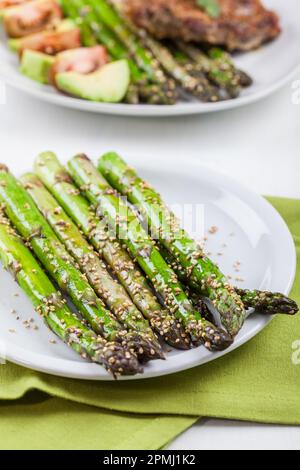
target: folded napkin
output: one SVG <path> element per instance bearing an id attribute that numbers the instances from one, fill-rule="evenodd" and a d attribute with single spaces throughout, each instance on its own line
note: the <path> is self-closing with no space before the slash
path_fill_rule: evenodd
<path id="1" fill-rule="evenodd" d="M 9 364 L 0 367 L 0 449 L 24 448 L 29 449 L 135 449 L 158 449 L 164 446 L 184 430 L 190 426 L 200 417 L 214 417 L 252 421 L 300 425 L 300 364 L 294 349 L 300 338 L 300 314 L 294 318 L 279 316 L 262 332 L 250 342 L 232 353 L 209 364 L 170 376 L 142 381 L 111 383 L 81 381 L 50 376 Z M 293 235 L 297 249 L 298 269 L 292 297 L 300 303 L 300 200 L 270 198 L 269 200 L 285 219 Z"/>

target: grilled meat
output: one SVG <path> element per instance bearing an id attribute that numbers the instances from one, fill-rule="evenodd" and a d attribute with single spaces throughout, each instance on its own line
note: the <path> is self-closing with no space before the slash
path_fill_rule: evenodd
<path id="1" fill-rule="evenodd" d="M 124 7 L 132 20 L 137 26 L 147 30 L 159 39 L 169 38 L 187 41 L 205 42 L 211 44 L 225 45 L 230 50 L 249 50 L 257 48 L 264 43 L 277 37 L 280 33 L 279 17 L 274 13 L 265 9 L 260 0 L 217 0 L 220 6 L 220 15 L 211 17 L 207 11 L 198 5 L 196 0 L 154 0 L 150 2 L 143 0 L 123 0 Z"/>

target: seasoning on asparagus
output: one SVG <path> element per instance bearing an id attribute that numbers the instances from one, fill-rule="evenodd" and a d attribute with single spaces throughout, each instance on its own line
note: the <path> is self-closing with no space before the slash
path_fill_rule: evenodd
<path id="1" fill-rule="evenodd" d="M 202 318 L 199 312 L 195 311 L 180 284 L 174 271 L 169 267 L 160 254 L 153 241 L 148 235 L 139 222 L 136 215 L 100 174 L 89 159 L 84 155 L 80 155 L 73 158 L 68 164 L 68 169 L 71 175 L 92 204 L 98 205 L 98 214 L 103 217 L 112 230 L 116 230 L 117 237 L 124 244 L 131 255 L 138 263 L 152 283 L 156 291 L 160 294 L 169 310 L 191 335 L 196 342 L 203 342 L 209 350 L 223 350 L 233 343 L 232 338 L 224 331 L 216 327 Z"/>
<path id="2" fill-rule="evenodd" d="M 145 71 L 141 70 L 132 58 L 132 55 L 128 49 L 116 36 L 113 31 L 102 22 L 96 8 L 91 4 L 82 0 L 63 0 L 64 9 L 67 14 L 76 21 L 79 27 L 83 29 L 83 35 L 86 35 L 86 30 L 89 30 L 91 35 L 93 35 L 96 41 L 106 46 L 112 58 L 116 60 L 127 59 L 131 74 L 132 84 L 127 100 L 133 103 L 137 101 L 137 94 L 141 100 L 149 104 L 175 104 L 177 97 L 175 87 L 173 83 L 166 78 L 163 83 L 152 83 L 152 74 L 149 76 Z"/>
<path id="3" fill-rule="evenodd" d="M 35 171 L 48 189 L 92 244 L 119 280 L 136 306 L 149 321 L 153 329 L 169 344 L 179 349 L 188 349 L 190 341 L 183 329 L 168 311 L 162 308 L 142 273 L 133 262 L 128 254 L 108 231 L 107 224 L 98 219 L 86 200 L 82 197 L 68 174 L 53 153 L 47 152 L 40 155 L 35 162 Z"/>
<path id="4" fill-rule="evenodd" d="M 26 174 L 20 180 L 33 199 L 39 209 L 60 240 L 65 246 L 70 254 L 76 261 L 78 265 L 99 297 L 104 300 L 106 304 L 111 310 L 120 323 L 124 324 L 127 329 L 131 331 L 136 331 L 142 335 L 145 341 L 149 341 L 149 349 L 152 347 L 156 357 L 163 358 L 163 353 L 155 335 L 152 330 L 149 323 L 142 315 L 133 303 L 121 285 L 112 278 L 103 262 L 99 258 L 96 253 L 83 236 L 75 225 L 41 182 L 35 174 Z"/>
<path id="5" fill-rule="evenodd" d="M 253 309 L 257 312 L 264 314 L 268 314 L 273 315 L 277 314 L 294 315 L 298 312 L 299 308 L 295 301 L 280 293 L 275 293 L 267 291 L 254 290 L 235 288 L 236 293 L 239 295 L 246 309 Z M 186 279 L 185 274 L 176 260 L 166 248 L 160 246 L 160 252 L 169 265 L 173 268 L 181 282 L 185 285 Z M 190 292 L 190 297 L 196 307 L 201 309 L 203 302 L 203 298 L 194 292 Z"/>
<path id="6" fill-rule="evenodd" d="M 138 209 L 147 222 L 152 234 L 175 258 L 186 279 L 186 283 L 203 295 L 209 298 L 219 312 L 224 326 L 230 335 L 236 336 L 245 322 L 245 310 L 241 299 L 217 266 L 206 256 L 196 242 L 180 227 L 180 223 L 175 216 L 163 202 L 160 195 L 148 184 L 138 176 L 134 170 L 128 167 L 124 161 L 115 153 L 108 153 L 99 160 L 99 169 L 112 186 L 128 198 L 131 203 L 136 205 Z"/>
<path id="7" fill-rule="evenodd" d="M 116 11 L 106 0 L 88 0 L 87 2 L 93 9 L 104 24 L 114 32 L 119 39 L 128 49 L 131 55 L 135 60 L 138 65 L 154 83 L 162 83 L 166 82 L 166 78 L 157 61 L 149 51 L 143 47 L 138 37 L 130 30 Z"/>
<path id="8" fill-rule="evenodd" d="M 187 54 L 207 75 L 212 82 L 227 92 L 230 98 L 236 98 L 240 95 L 242 86 L 241 81 L 241 77 L 243 77 L 243 82 L 246 83 L 246 75 L 245 71 L 241 76 L 241 72 L 236 69 L 229 55 L 220 49 L 215 47 L 208 52 L 208 55 L 196 46 L 179 40 L 177 43 L 178 48 Z"/>
<path id="9" fill-rule="evenodd" d="M 0 215 L 0 258 L 5 269 L 10 272 L 30 300 L 36 310 L 43 318 L 48 327 L 63 341 L 83 357 L 91 360 L 102 365 L 115 376 L 122 375 L 134 375 L 142 370 L 136 358 L 119 344 L 114 342 L 109 342 L 98 336 L 84 325 L 75 314 L 70 311 L 65 301 L 49 279 L 31 252 L 25 245 L 1 210 Z"/>
<path id="10" fill-rule="evenodd" d="M 139 38 L 144 47 L 150 50 L 153 55 L 162 66 L 168 74 L 172 77 L 181 85 L 183 89 L 205 102 L 215 102 L 220 100 L 221 98 L 217 89 L 203 76 L 196 77 L 190 74 L 188 70 L 177 61 L 170 50 L 161 43 L 148 34 L 145 30 L 141 30 L 135 27 L 123 13 L 123 3 L 117 0 L 112 2 L 114 6 L 118 11 L 121 19 L 126 27 Z"/>
<path id="11" fill-rule="evenodd" d="M 153 345 L 149 349 L 149 341 L 144 339 L 142 335 L 124 330 L 124 328 L 106 308 L 103 302 L 99 299 L 83 274 L 78 270 L 74 260 L 68 253 L 35 205 L 32 199 L 23 187 L 5 167 L 0 166 L 0 201 L 4 203 L 6 213 L 18 231 L 31 247 L 40 261 L 59 286 L 62 291 L 67 293 L 78 310 L 97 334 L 101 334 L 107 341 L 119 341 L 131 348 L 144 360 L 155 357 L 157 353 Z"/>
<path id="12" fill-rule="evenodd" d="M 253 308 L 258 312 L 272 315 L 277 314 L 296 315 L 299 310 L 297 303 L 291 299 L 284 295 L 280 293 L 276 293 L 265 291 L 254 290 L 240 289 L 235 289 L 240 296 L 246 308 Z"/>

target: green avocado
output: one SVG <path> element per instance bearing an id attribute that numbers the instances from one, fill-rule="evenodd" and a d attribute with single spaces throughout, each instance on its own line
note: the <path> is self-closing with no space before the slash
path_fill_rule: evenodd
<path id="1" fill-rule="evenodd" d="M 22 56 L 21 65 L 20 70 L 22 74 L 33 80 L 43 84 L 49 84 L 49 73 L 52 66 L 56 58 L 36 51 L 29 50 L 25 50 Z"/>
<path id="2" fill-rule="evenodd" d="M 104 66 L 99 70 L 90 74 L 82 74 L 75 72 L 60 73 L 56 75 L 56 84 L 59 89 L 64 92 L 77 97 L 97 102 L 116 103 L 122 101 L 126 94 L 130 83 L 130 72 L 127 60 L 115 61 Z"/>

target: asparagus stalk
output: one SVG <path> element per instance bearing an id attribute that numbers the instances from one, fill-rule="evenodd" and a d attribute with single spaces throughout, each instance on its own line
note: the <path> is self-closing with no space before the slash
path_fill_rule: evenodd
<path id="1" fill-rule="evenodd" d="M 175 258 L 189 285 L 203 295 L 209 298 L 221 315 L 223 325 L 232 336 L 236 336 L 245 321 L 245 311 L 242 301 L 221 271 L 202 251 L 196 242 L 189 237 L 185 230 L 181 229 L 179 222 L 162 200 L 159 194 L 137 175 L 135 171 L 129 168 L 121 158 L 113 152 L 103 156 L 99 162 L 99 169 L 113 187 L 128 197 L 129 201 L 137 206 L 140 212 L 147 222 L 152 234 Z"/>
<path id="2" fill-rule="evenodd" d="M 90 28 L 88 24 L 81 20 L 77 13 L 77 9 L 74 2 L 69 0 L 60 0 L 59 2 L 63 11 L 65 16 L 70 18 L 74 20 L 78 27 L 80 28 L 82 44 L 86 47 L 91 47 L 96 45 L 97 41 Z"/>
<path id="3" fill-rule="evenodd" d="M 136 215 L 104 179 L 86 156 L 80 155 L 71 160 L 68 164 L 68 169 L 77 184 L 82 190 L 91 203 L 98 206 L 98 215 L 104 219 L 115 232 L 119 240 L 124 244 L 131 255 L 138 263 L 162 298 L 169 310 L 191 335 L 196 342 L 203 342 L 209 350 L 223 350 L 233 343 L 229 335 L 202 318 L 199 312 L 195 311 L 180 284 L 174 271 L 169 267 L 160 254 L 154 243 L 140 224 Z"/>
<path id="4" fill-rule="evenodd" d="M 38 157 L 35 164 L 36 172 L 45 185 L 92 244 L 119 280 L 136 306 L 150 322 L 153 329 L 169 344 L 179 349 L 187 349 L 189 345 L 189 339 L 182 328 L 166 310 L 161 307 L 143 275 L 132 260 L 128 254 L 108 231 L 107 226 L 104 222 L 99 221 L 86 200 L 82 197 L 63 167 L 53 153 L 47 152 Z"/>
<path id="5" fill-rule="evenodd" d="M 232 80 L 233 86 L 235 81 L 237 81 L 241 87 L 248 87 L 252 85 L 253 81 L 251 77 L 244 71 L 237 69 L 234 63 L 230 54 L 223 49 L 217 47 L 213 47 L 208 50 L 208 55 L 215 65 L 219 67 L 222 72 L 227 70 L 229 77 L 231 71 L 232 76 Z"/>
<path id="6" fill-rule="evenodd" d="M 240 296 L 246 308 L 252 308 L 261 313 L 273 315 L 278 314 L 295 315 L 299 310 L 297 303 L 283 294 L 257 290 L 235 289 Z"/>
<path id="7" fill-rule="evenodd" d="M 84 325 L 70 310 L 61 296 L 33 256 L 31 252 L 24 244 L 22 240 L 12 228 L 9 221 L 1 210 L 0 215 L 0 258 L 5 269 L 11 273 L 30 300 L 36 310 L 43 318 L 48 327 L 63 341 L 83 357 L 91 359 L 93 362 L 101 364 L 115 376 L 120 375 L 132 375 L 142 371 L 135 357 L 128 351 L 124 350 L 122 346 L 117 343 L 109 342 L 98 336 Z"/>
<path id="8" fill-rule="evenodd" d="M 133 59 L 129 51 L 110 29 L 104 24 L 94 8 L 82 0 L 62 0 L 66 13 L 77 22 L 78 26 L 89 30 L 91 34 L 95 37 L 96 41 L 106 46 L 112 58 L 118 60 L 126 58 L 128 61 L 131 73 L 132 83 L 131 92 L 134 88 L 134 94 L 138 93 L 142 101 L 152 104 L 174 104 L 177 98 L 175 88 L 172 82 L 166 80 L 165 83 L 157 84 L 151 82 L 152 76 L 149 77 L 145 72 L 140 69 Z M 127 102 L 136 103 L 137 97 L 131 94 L 127 98 Z"/>
<path id="9" fill-rule="evenodd" d="M 153 54 L 161 64 L 167 73 L 179 83 L 185 91 L 189 92 L 202 101 L 207 102 L 218 102 L 221 98 L 217 89 L 207 80 L 205 76 L 194 76 L 185 68 L 178 63 L 168 48 L 164 47 L 160 42 L 151 37 L 144 31 L 141 31 L 141 37 L 144 45 L 150 49 Z"/>
<path id="10" fill-rule="evenodd" d="M 236 293 L 239 295 L 246 309 L 253 309 L 257 312 L 264 314 L 268 314 L 273 315 L 277 314 L 294 315 L 299 311 L 298 307 L 295 301 L 282 294 L 265 291 L 235 288 Z M 187 279 L 184 272 L 176 260 L 168 250 L 161 246 L 160 247 L 160 251 L 163 257 L 176 273 L 180 281 L 186 286 Z M 190 294 L 191 299 L 196 307 L 200 309 L 203 304 L 203 300 L 202 297 L 195 293 Z"/>
<path id="11" fill-rule="evenodd" d="M 68 253 L 35 205 L 31 197 L 22 186 L 20 182 L 16 180 L 6 167 L 0 166 L 0 201 L 4 203 L 6 213 L 18 231 L 27 241 L 40 261 L 55 280 L 62 291 L 69 295 L 75 306 L 96 333 L 101 334 L 107 341 L 119 341 L 131 348 L 144 360 L 156 357 L 153 353 L 154 347 L 152 343 L 149 351 L 149 342 L 139 334 L 126 331 L 110 312 L 106 309 L 104 304 L 97 296 L 84 275 L 79 272 L 72 257 Z"/>
<path id="12" fill-rule="evenodd" d="M 149 51 L 144 48 L 136 35 L 126 26 L 121 18 L 114 8 L 110 6 L 106 0 L 87 0 L 88 5 L 90 5 L 104 24 L 113 31 L 122 43 L 126 46 L 138 65 L 147 75 L 152 82 L 164 83 L 166 82 L 166 78 L 159 66 L 159 64 Z"/>
<path id="13" fill-rule="evenodd" d="M 104 300 L 115 316 L 129 331 L 135 331 L 142 335 L 143 339 L 149 344 L 148 349 L 153 349 L 153 356 L 163 358 L 163 353 L 155 335 L 152 330 L 148 321 L 144 318 L 128 296 L 126 292 L 120 284 L 114 280 L 108 272 L 106 266 L 99 258 L 93 249 L 82 235 L 77 227 L 66 214 L 58 205 L 56 201 L 37 177 L 33 174 L 26 174 L 21 179 L 22 183 L 33 199 L 39 209 L 60 240 L 65 246 L 70 254 L 76 261 L 81 270 L 86 276 L 90 284 L 100 298 Z"/>
<path id="14" fill-rule="evenodd" d="M 153 55 L 169 75 L 181 85 L 184 90 L 191 93 L 202 101 L 209 102 L 215 102 L 220 100 L 221 98 L 216 87 L 211 85 L 204 75 L 195 77 L 184 67 L 177 61 L 169 49 L 165 47 L 158 41 L 153 38 L 144 30 L 137 29 L 124 14 L 123 9 L 123 2 L 119 2 L 119 0 L 113 0 L 112 2 L 125 26 L 140 39 L 145 48 L 149 49 Z"/>
<path id="15" fill-rule="evenodd" d="M 241 87 L 240 78 L 228 54 L 225 55 L 221 49 L 215 48 L 210 50 L 208 56 L 196 46 L 181 41 L 177 41 L 178 48 L 187 54 L 190 58 L 196 62 L 207 75 L 211 81 L 221 88 L 225 90 L 231 98 L 235 98 L 239 96 L 241 91 Z"/>

